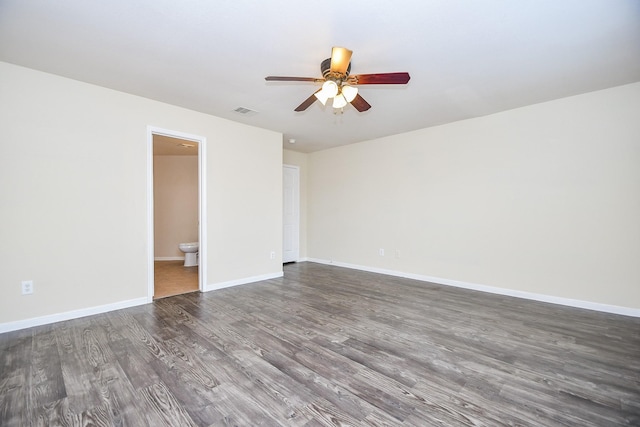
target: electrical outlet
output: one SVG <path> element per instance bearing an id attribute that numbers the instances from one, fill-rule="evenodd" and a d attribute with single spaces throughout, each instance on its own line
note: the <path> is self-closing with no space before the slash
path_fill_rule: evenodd
<path id="1" fill-rule="evenodd" d="M 23 295 L 32 294 L 34 290 L 33 283 L 33 281 L 29 280 L 25 281 L 22 281 L 21 285 L 22 293 Z"/>
<path id="2" fill-rule="evenodd" d="M 380 256 L 384 256 L 385 254 L 384 248 L 380 248 L 379 250 L 379 254 Z"/>
<path id="3" fill-rule="evenodd" d="M 270 254 L 270 259 L 275 259 L 276 254 L 275 251 L 271 251 Z"/>
<path id="4" fill-rule="evenodd" d="M 399 259 L 400 257 L 400 250 L 397 249 L 395 252 L 395 257 Z"/>

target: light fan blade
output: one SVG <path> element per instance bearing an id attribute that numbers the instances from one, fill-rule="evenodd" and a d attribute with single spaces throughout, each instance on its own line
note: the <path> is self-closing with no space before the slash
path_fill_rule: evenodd
<path id="1" fill-rule="evenodd" d="M 320 89 L 317 91 L 299 105 L 294 111 L 299 112 L 306 110 L 306 109 L 314 103 L 317 99 L 314 94 L 318 92 L 323 89 Z"/>
<path id="2" fill-rule="evenodd" d="M 410 79 L 409 73 L 405 72 L 396 72 L 392 73 L 363 74 L 349 76 L 349 83 L 354 85 L 371 84 L 406 84 Z"/>
<path id="3" fill-rule="evenodd" d="M 341 74 L 345 74 L 349 66 L 351 58 L 353 52 L 352 51 L 342 47 L 333 47 L 332 50 L 331 60 L 330 71 Z"/>
<path id="4" fill-rule="evenodd" d="M 324 79 L 319 78 L 303 77 L 298 77 L 278 76 L 269 76 L 265 77 L 266 82 L 267 81 L 289 81 L 312 82 L 324 82 Z"/>
<path id="5" fill-rule="evenodd" d="M 358 94 L 357 94 L 355 98 L 351 101 L 351 104 L 360 112 L 366 111 L 371 108 L 371 105 L 362 97 Z"/>

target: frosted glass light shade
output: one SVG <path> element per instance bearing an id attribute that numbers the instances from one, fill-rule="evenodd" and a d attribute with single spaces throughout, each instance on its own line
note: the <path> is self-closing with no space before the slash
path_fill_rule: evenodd
<path id="1" fill-rule="evenodd" d="M 356 97 L 358 93 L 358 89 L 355 87 L 347 85 L 343 85 L 342 90 L 342 94 L 346 100 L 347 102 L 351 102 Z"/>
<path id="2" fill-rule="evenodd" d="M 347 105 L 347 101 L 343 95 L 342 94 L 338 94 L 340 95 L 335 96 L 333 102 L 333 108 L 342 108 Z"/>
<path id="3" fill-rule="evenodd" d="M 329 97 L 328 97 L 326 92 L 327 91 L 321 90 L 317 92 L 313 95 L 323 104 L 321 105 L 326 105 L 326 103 Z"/>
<path id="4" fill-rule="evenodd" d="M 322 92 L 324 92 L 327 94 L 327 98 L 331 98 L 335 97 L 338 93 L 338 86 L 335 82 L 331 80 L 327 80 L 323 85 L 322 88 Z"/>

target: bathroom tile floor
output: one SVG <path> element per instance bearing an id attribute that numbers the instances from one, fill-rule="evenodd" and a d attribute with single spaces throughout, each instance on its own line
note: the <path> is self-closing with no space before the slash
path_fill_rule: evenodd
<path id="1" fill-rule="evenodd" d="M 154 281 L 154 299 L 156 299 L 197 291 L 198 289 L 198 267 L 184 267 L 184 261 L 155 261 L 154 266 L 154 270 L 155 276 Z"/>

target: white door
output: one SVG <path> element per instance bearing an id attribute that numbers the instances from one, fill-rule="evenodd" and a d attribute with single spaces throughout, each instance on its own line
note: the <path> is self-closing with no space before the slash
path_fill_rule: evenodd
<path id="1" fill-rule="evenodd" d="M 283 263 L 298 261 L 299 255 L 299 167 L 295 166 L 283 165 Z"/>

